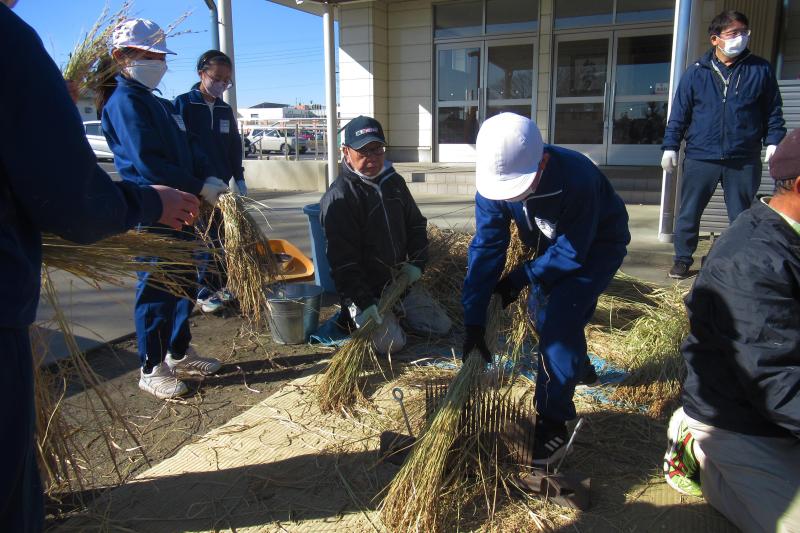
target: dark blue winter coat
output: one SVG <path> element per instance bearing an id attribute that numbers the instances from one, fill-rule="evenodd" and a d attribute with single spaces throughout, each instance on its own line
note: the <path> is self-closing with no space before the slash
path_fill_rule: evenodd
<path id="1" fill-rule="evenodd" d="M 782 111 L 782 101 L 774 73 L 768 62 L 746 50 L 730 69 L 727 92 L 721 77 L 712 65 L 713 48 L 687 69 L 680 81 L 673 102 L 662 146 L 663 150 L 678 150 L 682 139 L 686 141 L 685 157 L 700 160 L 715 160 L 759 157 L 763 146 L 779 144 L 786 133 Z"/>
<path id="2" fill-rule="evenodd" d="M 187 129 L 194 136 L 196 141 L 205 153 L 212 168 L 212 175 L 221 179 L 227 183 L 230 178 L 234 178 L 238 181 L 244 180 L 242 161 L 242 142 L 232 108 L 221 99 L 216 98 L 213 107 L 213 116 L 209 106 L 198 89 L 194 88 L 190 92 L 179 95 L 175 100 L 174 104 L 176 109 L 182 116 Z"/>
<path id="3" fill-rule="evenodd" d="M 575 151 L 545 144 L 545 151 L 550 157 L 535 193 L 525 201 L 513 202 L 489 200 L 477 193 L 476 198 L 476 232 L 468 250 L 468 270 L 464 285 L 462 300 L 466 325 L 484 325 L 488 303 L 494 287 L 502 272 L 510 239 L 510 224 L 513 219 L 518 227 L 521 241 L 538 252 L 536 258 L 524 265 L 524 270 L 528 282 L 540 284 L 546 292 L 561 279 L 577 272 L 586 264 L 591 251 L 599 246 L 608 245 L 610 249 L 618 250 L 622 257 L 606 258 L 602 260 L 621 260 L 625 253 L 625 247 L 629 242 L 628 215 L 623 202 L 601 171 L 585 156 Z"/>
<path id="4" fill-rule="evenodd" d="M 145 86 L 118 74 L 116 78 L 118 85 L 102 110 L 102 127 L 110 148 L 115 157 L 115 164 L 122 179 L 141 184 L 157 184 L 169 186 L 193 194 L 200 194 L 206 177 L 214 175 L 207 158 L 198 144 L 190 141 L 184 121 L 170 101 L 156 96 Z"/>
<path id="5" fill-rule="evenodd" d="M 51 232 L 78 243 L 90 243 L 116 233 L 123 232 L 139 223 L 152 223 L 161 217 L 161 202 L 155 190 L 130 183 L 114 183 L 99 166 L 88 142 L 76 107 L 68 95 L 62 75 L 46 51 L 36 32 L 0 2 L 0 47 L 6 51 L 19 50 L 21 54 L 7 53 L 0 55 L 0 70 L 6 83 L 0 84 L 0 97 L 6 104 L 0 129 L 0 302 L 0 328 L 26 327 L 34 321 L 39 297 L 41 261 L 41 232 Z M 42 140 L 43 125 L 46 131 L 47 143 Z"/>

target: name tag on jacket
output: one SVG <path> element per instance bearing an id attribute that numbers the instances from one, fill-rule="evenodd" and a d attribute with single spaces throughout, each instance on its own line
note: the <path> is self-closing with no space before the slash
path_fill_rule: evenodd
<path id="1" fill-rule="evenodd" d="M 180 130 L 184 132 L 186 132 L 186 127 L 183 119 L 181 115 L 177 114 L 173 114 L 172 116 Z"/>
<path id="2" fill-rule="evenodd" d="M 220 119 L 219 124 L 220 133 L 224 134 L 228 134 L 230 131 L 230 121 L 228 120 L 221 120 Z"/>

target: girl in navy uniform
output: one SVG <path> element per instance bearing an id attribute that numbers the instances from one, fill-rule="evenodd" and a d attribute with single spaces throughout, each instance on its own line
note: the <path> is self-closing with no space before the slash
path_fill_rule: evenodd
<path id="1" fill-rule="evenodd" d="M 102 126 L 110 148 L 115 156 L 115 165 L 124 180 L 142 184 L 161 183 L 197 195 L 208 204 L 214 205 L 219 195 L 227 190 L 227 185 L 216 177 L 202 152 L 191 144 L 183 119 L 168 100 L 156 97 L 152 92 L 160 82 L 167 68 L 165 58 L 171 51 L 166 48 L 166 36 L 157 24 L 145 19 L 134 19 L 123 22 L 115 30 L 112 37 L 112 56 L 121 71 L 104 89 L 102 97 L 106 100 L 102 110 Z M 142 367 L 139 387 L 161 399 L 179 396 L 187 392 L 187 386 L 178 378 L 182 376 L 214 374 L 220 367 L 219 360 L 197 356 L 190 348 L 191 334 L 188 320 L 194 305 L 194 298 L 178 297 L 149 283 L 150 272 L 139 272 L 136 294 L 134 317 Z M 147 230 L 168 234 L 181 239 L 194 239 L 193 227 L 186 226 L 179 232 L 157 225 Z M 186 292 L 193 291 L 194 280 L 186 279 Z M 153 257 L 140 260 L 154 262 L 160 259 Z"/>
<path id="2" fill-rule="evenodd" d="M 209 50 L 198 58 L 197 69 L 200 80 L 189 92 L 179 95 L 174 102 L 176 108 L 181 115 L 188 132 L 192 135 L 207 158 L 212 168 L 212 174 L 229 183 L 231 191 L 244 195 L 248 194 L 242 167 L 242 141 L 232 108 L 222 100 L 223 93 L 232 86 L 231 80 L 233 72 L 230 57 L 217 50 Z M 220 262 L 217 266 L 218 275 L 209 273 L 209 269 L 201 266 L 197 302 L 205 312 L 214 312 L 233 299 L 227 288 L 227 277 L 224 263 Z M 222 220 L 220 212 L 216 211 L 211 221 L 210 235 L 217 249 L 222 249 Z"/>

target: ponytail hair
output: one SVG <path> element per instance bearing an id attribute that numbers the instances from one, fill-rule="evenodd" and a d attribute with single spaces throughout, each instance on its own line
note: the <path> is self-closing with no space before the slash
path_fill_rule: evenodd
<path id="1" fill-rule="evenodd" d="M 99 118 L 104 107 L 117 87 L 117 83 L 116 76 L 118 72 L 118 66 L 112 56 L 109 54 L 103 56 L 98 63 L 94 73 L 95 107 Z"/>

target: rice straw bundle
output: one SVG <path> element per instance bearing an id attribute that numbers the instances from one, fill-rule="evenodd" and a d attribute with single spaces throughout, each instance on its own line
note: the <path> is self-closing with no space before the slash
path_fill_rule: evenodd
<path id="1" fill-rule="evenodd" d="M 79 93 L 85 94 L 96 89 L 97 82 L 115 74 L 116 68 L 114 62 L 104 62 L 101 67 L 101 59 L 108 56 L 109 41 L 116 26 L 127 19 L 132 3 L 126 0 L 116 12 L 111 15 L 107 4 L 94 24 L 81 41 L 76 44 L 62 70 L 63 78 L 74 83 Z"/>
<path id="2" fill-rule="evenodd" d="M 178 296 L 194 298 L 194 291 L 188 286 L 197 280 L 196 270 L 201 261 L 197 256 L 198 249 L 201 245 L 195 240 L 180 240 L 167 235 L 141 231 L 131 231 L 110 237 L 90 245 L 83 245 L 72 243 L 51 234 L 43 234 L 42 243 L 43 262 L 46 267 L 59 269 L 70 273 L 86 282 L 99 288 L 100 283 L 122 285 L 126 279 L 135 278 L 138 271 L 152 272 L 151 283 Z M 137 261 L 137 258 L 158 257 L 158 262 Z"/>
<path id="3" fill-rule="evenodd" d="M 373 321 L 368 323 L 354 331 L 351 338 L 335 353 L 328 368 L 322 377 L 316 392 L 320 407 L 323 412 L 330 412 L 348 408 L 364 400 L 361 378 L 367 359 L 375 360 L 375 352 L 371 336 L 377 325 Z M 408 277 L 401 273 L 395 279 L 382 293 L 378 306 L 379 313 L 383 315 L 392 309 L 405 292 L 409 285 Z"/>
<path id="4" fill-rule="evenodd" d="M 248 319 L 253 327 L 263 323 L 268 311 L 266 288 L 271 284 L 279 280 L 279 268 L 267 238 L 245 205 L 246 198 L 235 194 L 225 194 L 219 197 L 217 208 L 222 217 L 224 228 L 224 250 L 228 281 L 228 286 L 236 296 L 243 316 Z"/>
<path id="5" fill-rule="evenodd" d="M 135 433 L 109 392 L 102 385 L 102 378 L 96 374 L 79 348 L 70 326 L 60 307 L 55 288 L 50 278 L 48 270 L 44 269 L 42 275 L 42 294 L 54 311 L 54 325 L 63 334 L 69 357 L 49 367 L 41 366 L 46 354 L 46 340 L 33 335 L 31 339 L 34 357 L 34 389 L 36 409 L 36 441 L 40 468 L 45 493 L 53 495 L 72 489 L 79 496 L 88 488 L 84 482 L 85 476 L 94 474 L 92 469 L 93 457 L 79 442 L 76 436 L 82 429 L 68 422 L 62 408 L 69 381 L 75 381 L 84 390 L 93 392 L 84 395 L 94 419 L 93 426 L 99 429 L 101 439 L 113 461 L 117 481 L 123 482 L 126 474 L 117 467 L 124 462 L 116 458 L 122 453 L 132 453 L 145 461 L 149 462 Z M 118 444 L 120 430 L 124 439 L 134 444 L 132 448 L 125 449 Z"/>

